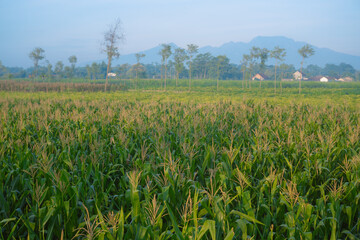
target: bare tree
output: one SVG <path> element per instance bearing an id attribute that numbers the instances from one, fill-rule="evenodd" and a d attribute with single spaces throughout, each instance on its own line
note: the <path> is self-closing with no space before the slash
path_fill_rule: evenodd
<path id="1" fill-rule="evenodd" d="M 111 63 L 113 58 L 118 58 L 120 55 L 118 45 L 122 42 L 124 41 L 125 37 L 123 31 L 121 27 L 121 23 L 120 19 L 116 19 L 113 25 L 110 25 L 108 30 L 104 35 L 103 47 L 102 52 L 106 52 L 108 60 L 106 76 L 105 88 L 105 92 L 107 91 L 108 79 L 108 74 L 111 67 Z"/>
<path id="2" fill-rule="evenodd" d="M 305 58 L 307 58 L 311 56 L 315 53 L 313 48 L 308 44 L 306 44 L 306 45 L 299 49 L 298 52 L 301 56 L 302 57 L 301 66 L 301 77 L 299 81 L 299 95 L 301 92 L 301 81 L 303 77 L 303 75 L 302 71 L 303 65 Z"/>
<path id="3" fill-rule="evenodd" d="M 31 52 L 30 51 L 29 57 L 34 63 L 34 77 L 38 76 L 37 75 L 37 70 L 39 61 L 45 58 L 44 52 L 46 52 L 41 48 L 38 47 L 36 48 Z"/>

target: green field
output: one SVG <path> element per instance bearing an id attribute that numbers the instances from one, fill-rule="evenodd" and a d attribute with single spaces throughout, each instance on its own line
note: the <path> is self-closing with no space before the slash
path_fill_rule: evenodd
<path id="1" fill-rule="evenodd" d="M 251 88 L 242 88 L 242 81 L 221 81 L 220 88 L 216 92 L 216 81 L 194 81 L 192 91 L 188 93 L 187 81 L 170 81 L 166 92 L 161 90 L 161 82 L 157 80 L 139 80 L 135 89 L 134 81 L 126 80 L 124 91 L 97 92 L 68 90 L 52 92 L 1 91 L 0 99 L 0 239 L 264 239 L 360 239 L 360 83 L 304 83 L 302 93 L 298 94 L 298 82 L 283 83 L 281 94 L 279 86 L 275 95 L 272 82 L 252 83 Z"/>

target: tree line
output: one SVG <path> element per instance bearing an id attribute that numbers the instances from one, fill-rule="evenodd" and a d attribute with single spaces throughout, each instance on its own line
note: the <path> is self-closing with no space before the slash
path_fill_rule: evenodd
<path id="1" fill-rule="evenodd" d="M 107 68 L 106 62 L 94 62 L 85 66 L 76 66 L 77 61 L 72 64 L 69 62 L 57 61 L 53 66 L 48 60 L 44 60 L 42 65 L 37 65 L 37 77 L 40 79 L 46 79 L 57 80 L 77 78 L 92 80 L 101 79 L 105 79 Z M 167 78 L 175 79 L 179 77 L 179 79 L 185 79 L 189 78 L 200 79 L 217 78 L 217 57 L 209 53 L 201 53 L 193 56 L 191 70 L 189 65 L 185 64 L 177 66 L 178 71 L 176 71 L 176 62 L 170 59 L 167 66 Z M 161 71 L 162 66 L 160 63 L 146 64 L 141 63 L 142 56 L 136 64 L 122 64 L 111 67 L 111 72 L 117 73 L 117 78 L 124 79 L 130 79 L 134 78 L 145 79 L 161 79 Z M 323 68 L 317 65 L 311 64 L 301 70 L 307 76 L 324 75 L 337 78 L 337 77 L 348 76 L 355 78 L 357 72 L 352 65 L 344 63 L 338 64 L 326 64 Z M 236 64 L 230 63 L 230 61 L 226 56 L 223 59 L 219 73 L 219 80 L 242 80 L 245 74 L 248 78 L 250 73 L 243 71 L 244 67 L 242 63 Z M 0 78 L 7 79 L 32 77 L 35 70 L 34 66 L 28 68 L 14 67 L 6 67 L 0 62 Z M 279 63 L 277 66 L 276 77 L 292 78 L 292 75 L 297 69 L 293 64 Z M 270 79 L 275 79 L 275 65 L 265 65 L 263 71 Z M 253 72 L 260 72 L 260 65 L 253 65 Z"/>

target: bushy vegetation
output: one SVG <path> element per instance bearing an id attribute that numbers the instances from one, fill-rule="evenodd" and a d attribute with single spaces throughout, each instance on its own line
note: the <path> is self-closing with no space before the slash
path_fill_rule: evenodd
<path id="1" fill-rule="evenodd" d="M 273 89 L 259 91 L 234 89 L 230 92 L 212 92 L 204 91 L 190 92 L 145 92 L 141 91 L 106 93 L 0 93 L 0 235 L 2 239 L 177 239 L 353 239 L 360 238 L 360 103 L 355 92 L 346 97 L 335 92 L 306 97 L 306 91 L 326 91 L 321 89 L 304 90 L 299 97 L 296 90 L 284 89 L 287 98 L 272 96 Z"/>

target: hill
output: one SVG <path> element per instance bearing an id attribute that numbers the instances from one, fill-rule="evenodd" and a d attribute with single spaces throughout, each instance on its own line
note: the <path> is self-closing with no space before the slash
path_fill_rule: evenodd
<path id="1" fill-rule="evenodd" d="M 280 36 L 267 37 L 259 36 L 247 43 L 241 42 L 228 42 L 218 47 L 208 46 L 199 48 L 199 53 L 204 53 L 208 52 L 215 56 L 220 55 L 226 55 L 232 63 L 239 64 L 243 55 L 249 53 L 250 49 L 254 46 L 271 50 L 276 46 L 279 46 L 286 49 L 287 55 L 284 61 L 288 64 L 292 64 L 296 67 L 300 66 L 301 59 L 298 53 L 298 49 L 308 43 L 292 40 L 292 39 Z M 360 69 L 360 56 L 356 56 L 337 52 L 327 48 L 320 48 L 310 44 L 315 49 L 315 55 L 307 59 L 304 65 L 315 64 L 323 68 L 327 63 L 336 64 L 344 63 L 351 64 L 355 69 Z M 161 56 L 158 54 L 161 48 L 161 44 L 155 47 L 145 51 L 139 52 L 147 55 L 140 62 L 148 64 L 153 63 L 161 63 Z M 131 54 L 125 55 L 114 61 L 114 65 L 126 63 L 132 64 L 136 63 L 135 53 Z M 274 60 L 270 59 L 266 64 L 274 64 Z M 172 48 L 178 47 L 177 44 L 171 43 Z"/>

